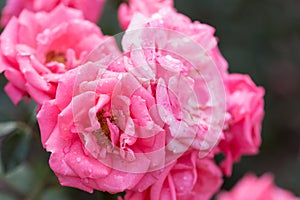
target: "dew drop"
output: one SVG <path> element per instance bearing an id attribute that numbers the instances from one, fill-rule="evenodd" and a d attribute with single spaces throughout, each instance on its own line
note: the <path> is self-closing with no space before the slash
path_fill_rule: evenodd
<path id="1" fill-rule="evenodd" d="M 201 150 L 205 150 L 209 149 L 210 146 L 209 145 L 206 141 L 203 141 L 200 148 Z"/>
<path id="2" fill-rule="evenodd" d="M 88 178 L 85 178 L 83 179 L 84 183 L 89 183 L 89 182 Z"/>
<path id="3" fill-rule="evenodd" d="M 78 156 L 76 159 L 77 162 L 80 162 L 81 160 L 80 156 L 79 158 Z"/>
<path id="4" fill-rule="evenodd" d="M 166 55 L 165 58 L 171 61 L 173 59 L 171 55 Z"/>
<path id="5" fill-rule="evenodd" d="M 158 163 L 154 162 L 152 165 L 153 168 L 154 166 L 154 168 L 158 166 Z"/>
<path id="6" fill-rule="evenodd" d="M 120 80 L 122 79 L 122 74 L 119 74 L 117 78 Z"/>
<path id="7" fill-rule="evenodd" d="M 70 152 L 70 148 L 71 147 L 67 146 L 66 147 L 65 146 L 63 150 L 65 154 L 66 152 L 66 154 Z"/>

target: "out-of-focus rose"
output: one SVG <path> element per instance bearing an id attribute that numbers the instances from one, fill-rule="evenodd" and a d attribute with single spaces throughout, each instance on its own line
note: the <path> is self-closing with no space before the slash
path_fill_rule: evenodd
<path id="1" fill-rule="evenodd" d="M 122 40 L 123 53 L 116 51 L 108 40 L 90 54 L 85 64 L 66 73 L 58 86 L 55 100 L 45 102 L 38 114 L 43 146 L 51 152 L 50 165 L 58 177 L 62 185 L 67 185 L 90 191 L 94 189 L 111 192 L 119 192 L 125 190 L 142 191 L 156 182 L 165 167 L 171 164 L 187 151 L 193 150 L 197 156 L 207 154 L 219 140 L 219 136 L 222 129 L 225 110 L 223 82 L 218 70 L 210 56 L 206 54 L 206 50 L 193 40 L 179 33 L 166 29 L 155 28 L 127 29 Z"/>
<path id="2" fill-rule="evenodd" d="M 225 80 L 225 86 L 227 90 L 227 100 L 226 98 L 228 117 L 225 125 L 224 136 L 219 145 L 222 152 L 225 156 L 225 160 L 221 163 L 226 175 L 230 176 L 232 169 L 232 164 L 240 159 L 241 155 L 252 155 L 257 154 L 261 143 L 261 127 L 264 114 L 264 103 L 263 99 L 264 93 L 264 88 L 256 86 L 248 75 L 236 74 L 229 74 Z"/>
<path id="3" fill-rule="evenodd" d="M 74 8 L 78 9 L 82 11 L 85 18 L 86 19 L 95 22 L 98 20 L 102 12 L 102 10 L 104 6 L 105 0 L 49 0 L 7 0 L 6 4 L 2 11 L 1 24 L 2 26 L 6 26 L 10 19 L 14 16 L 18 17 L 24 8 L 25 9 L 35 12 L 44 11 L 48 11 L 46 12 L 52 11 L 57 5 L 62 4 L 68 7 Z"/>
<path id="4" fill-rule="evenodd" d="M 5 28 L 0 37 L 0 72 L 5 71 L 5 77 L 10 81 L 4 89 L 16 105 L 23 96 L 27 95 L 31 97 L 40 104 L 44 101 L 54 98 L 57 84 L 63 74 L 67 71 L 78 66 L 84 59 L 91 50 L 105 39 L 97 25 L 84 19 L 80 11 L 60 5 L 52 11 L 48 13 L 44 12 L 33 13 L 24 9 L 18 18 L 13 17 Z"/>
<path id="5" fill-rule="evenodd" d="M 274 185 L 273 179 L 272 175 L 268 174 L 264 174 L 262 177 L 258 178 L 254 175 L 250 174 L 248 174 L 241 180 L 237 183 L 237 184 L 231 191 L 227 192 L 222 192 L 217 196 L 217 200 L 299 200 L 300 198 L 295 197 L 292 193 L 286 190 L 280 188 Z"/>
<path id="6" fill-rule="evenodd" d="M 173 6 L 173 0 L 142 0 L 144 1 L 136 0 L 129 0 L 129 2 L 127 3 L 122 3 L 119 8 L 118 11 L 118 16 L 119 22 L 121 26 L 124 30 L 127 29 L 127 28 L 131 21 L 134 14 L 139 13 L 141 13 L 146 16 L 149 17 L 153 14 L 159 11 L 161 8 L 168 7 L 172 8 Z"/>
<path id="7" fill-rule="evenodd" d="M 203 200 L 207 200 L 211 198 L 213 194 L 217 192 L 220 187 L 222 183 L 222 172 L 214 162 L 214 160 L 209 158 L 201 159 L 197 158 L 197 153 L 193 152 L 185 155 L 179 158 L 176 163 L 172 165 L 167 167 L 164 172 L 160 175 L 156 183 L 143 192 L 131 191 L 126 191 L 125 200 L 137 200 L 141 199 L 154 200 L 196 200 L 200 199 Z"/>

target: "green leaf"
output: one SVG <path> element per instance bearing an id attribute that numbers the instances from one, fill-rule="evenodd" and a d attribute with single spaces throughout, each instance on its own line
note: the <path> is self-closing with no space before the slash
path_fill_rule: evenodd
<path id="1" fill-rule="evenodd" d="M 11 195 L 6 193 L 0 192 L 0 199 L 3 200 L 16 200 L 16 198 L 15 198 Z"/>
<path id="2" fill-rule="evenodd" d="M 63 188 L 59 187 L 55 187 L 48 189 L 45 191 L 44 190 L 40 199 L 43 200 L 55 200 L 53 199 L 62 200 L 68 200 L 71 198 L 68 195 L 68 193 Z"/>
<path id="3" fill-rule="evenodd" d="M 18 127 L 18 122 L 3 122 L 5 123 L 0 123 L 0 137 L 6 136 L 7 135 L 11 133 L 17 129 Z"/>
<path id="4" fill-rule="evenodd" d="M 30 145 L 31 135 L 28 130 L 28 129 L 24 128 L 23 130 L 17 129 L 14 133 L 9 135 L 8 137 L 3 140 L 1 147 L 1 156 L 3 167 L 4 172 L 7 172 L 13 169 L 24 161 L 27 157 L 29 150 Z"/>
<path id="5" fill-rule="evenodd" d="M 28 195 L 35 187 L 38 181 L 38 178 L 35 173 L 34 169 L 32 169 L 31 165 L 25 164 L 21 164 L 23 165 L 20 165 L 13 170 L 9 171 L 4 177 L 5 180 L 7 184 L 8 184 L 18 192 L 24 195 Z"/>

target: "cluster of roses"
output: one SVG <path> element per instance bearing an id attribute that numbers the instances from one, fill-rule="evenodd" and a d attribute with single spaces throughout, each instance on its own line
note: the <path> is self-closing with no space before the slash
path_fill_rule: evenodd
<path id="1" fill-rule="evenodd" d="M 219 51 L 212 27 L 190 19 L 174 9 L 172 0 L 141 1 L 133 0 L 121 4 L 118 11 L 120 25 L 125 30 L 124 34 L 115 37 L 103 35 L 96 23 L 104 5 L 104 0 L 89 0 L 85 1 L 67 0 L 28 0 L 18 1 L 8 0 L 2 12 L 2 25 L 4 29 L 0 37 L 0 73 L 3 72 L 8 82 L 4 90 L 16 105 L 23 97 L 31 98 L 38 104 L 37 117 L 40 128 L 42 144 L 47 151 L 51 152 L 49 163 L 62 185 L 74 187 L 90 192 L 98 190 L 114 193 L 126 191 L 125 199 L 209 199 L 221 188 L 223 175 L 230 176 L 233 164 L 239 161 L 242 155 L 256 155 L 261 142 L 260 132 L 263 115 L 263 88 L 257 87 L 247 75 L 227 73 L 227 64 Z M 296 199 L 291 193 L 274 186 L 272 178 L 265 174 L 260 180 L 248 175 L 232 192 L 218 194 L 218 200 L 235 199 L 247 199 L 251 190 L 252 199 Z M 225 157 L 219 165 L 215 162 L 214 157 L 221 154 Z M 118 47 L 117 37 L 121 37 L 122 52 Z"/>

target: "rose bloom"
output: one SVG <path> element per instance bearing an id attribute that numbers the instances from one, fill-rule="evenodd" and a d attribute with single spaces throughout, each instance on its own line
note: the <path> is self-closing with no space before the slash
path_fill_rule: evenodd
<path id="1" fill-rule="evenodd" d="M 139 14 L 134 15 L 127 30 L 127 40 L 122 42 L 125 52 L 133 48 L 139 48 L 144 50 L 142 54 L 135 54 L 135 57 L 139 56 L 139 60 L 151 66 L 152 60 L 149 58 L 155 57 L 149 49 L 154 49 L 165 50 L 161 52 L 157 52 L 159 57 L 166 57 L 164 66 L 172 66 L 171 62 L 178 62 L 175 60 L 185 60 L 191 64 L 186 67 L 188 69 L 192 69 L 196 66 L 203 66 L 201 70 L 206 78 L 201 80 L 196 79 L 201 82 L 195 84 L 197 88 L 198 103 L 205 99 L 209 101 L 208 99 L 212 100 L 212 96 L 216 96 L 213 107 L 218 108 L 210 110 L 210 116 L 214 115 L 215 120 L 222 123 L 222 127 L 225 114 L 222 110 L 222 106 L 225 100 L 223 94 L 223 78 L 227 76 L 227 63 L 220 53 L 217 46 L 217 41 L 213 34 L 214 34 L 214 28 L 199 22 L 193 22 L 187 17 L 176 12 L 170 8 L 164 8 L 150 17 Z M 221 126 L 216 122 L 213 126 L 211 122 L 209 125 L 202 127 L 205 129 L 214 127 L 215 135 L 219 135 L 220 130 L 216 130 Z M 163 53 L 166 52 L 172 52 L 176 54 L 175 58 L 170 56 Z M 135 36 L 139 36 L 143 37 L 143 42 L 137 41 L 132 38 L 139 38 Z M 205 81 L 209 88 L 202 88 L 204 83 L 200 81 Z M 211 90 L 214 95 L 209 95 L 207 90 Z M 199 91 L 206 91 L 206 94 L 200 94 Z M 210 140 L 216 142 L 216 136 Z M 151 72 L 146 75 L 151 77 Z M 213 147 L 212 142 L 208 146 Z M 176 67 L 172 67 L 175 72 Z M 211 63 L 206 65 L 205 62 Z M 214 112 L 218 109 L 218 113 Z M 207 116 L 207 114 L 203 114 L 203 116 Z M 176 18 L 176 23 L 173 22 Z M 143 29 L 148 30 L 143 32 Z M 128 44 L 125 42 L 130 41 Z"/>
<path id="2" fill-rule="evenodd" d="M 63 74 L 67 71 L 78 66 L 84 60 L 88 53 L 100 43 L 104 38 L 99 28 L 94 24 L 84 19 L 80 11 L 60 5 L 50 12 L 39 12 L 35 13 L 25 10 L 20 14 L 19 18 L 13 17 L 5 28 L 0 37 L 0 72 L 4 71 L 5 76 L 9 82 L 4 89 L 15 104 L 21 100 L 23 96 L 30 96 L 39 104 L 46 100 L 54 98 L 57 84 Z"/>
<path id="3" fill-rule="evenodd" d="M 119 6 L 118 13 L 118 18 L 121 26 L 124 30 L 127 29 L 128 25 L 129 25 L 132 18 L 135 13 L 141 13 L 146 16 L 149 17 L 153 14 L 157 12 L 162 8 L 167 7 L 173 7 L 173 0 L 145 0 L 141 1 L 139 0 L 129 0 L 129 2 L 127 3 L 123 3 Z"/>
<path id="4" fill-rule="evenodd" d="M 264 103 L 263 99 L 264 93 L 264 88 L 256 86 L 248 75 L 236 74 L 231 74 L 226 77 L 225 84 L 227 91 L 227 111 L 228 117 L 225 124 L 224 132 L 224 136 L 219 145 L 222 152 L 225 156 L 225 159 L 222 164 L 225 174 L 229 176 L 231 173 L 232 167 L 232 163 L 238 161 L 242 155 L 252 155 L 257 154 L 261 143 L 261 126 L 264 113 Z"/>
<path id="5" fill-rule="evenodd" d="M 223 85 L 217 69 L 214 63 L 202 47 L 191 39 L 170 30 L 144 28 L 146 29 L 128 29 L 122 40 L 123 53 L 119 52 L 114 41 L 109 40 L 102 44 L 89 55 L 86 63 L 79 67 L 65 73 L 58 86 L 55 99 L 45 102 L 37 116 L 41 132 L 42 142 L 47 151 L 51 152 L 50 165 L 62 185 L 76 187 L 90 192 L 96 189 L 113 193 L 127 190 L 142 191 L 155 183 L 162 174 L 165 167 L 173 163 L 187 151 L 194 150 L 198 156 L 203 155 L 211 150 L 219 139 L 219 134 L 223 124 L 223 117 L 225 110 Z M 202 171 L 201 164 L 197 164 L 198 169 Z M 212 165 L 208 163 L 203 161 L 203 165 Z M 202 190 L 195 186 L 195 191 Z M 133 23 L 131 28 L 138 24 Z"/>
<path id="6" fill-rule="evenodd" d="M 82 11 L 85 18 L 93 22 L 96 22 L 99 18 L 102 12 L 102 10 L 104 6 L 105 0 L 83 0 L 85 1 L 79 0 L 46 0 L 48 1 L 42 0 L 7 0 L 5 6 L 2 11 L 1 24 L 2 26 L 6 26 L 10 19 L 14 16 L 18 17 L 24 8 L 25 9 L 35 12 L 44 11 L 48 11 L 46 12 L 52 11 L 57 5 L 62 4 L 68 7 L 74 8 L 78 9 Z"/>
<path id="7" fill-rule="evenodd" d="M 141 199 L 150 200 L 199 200 L 197 199 L 205 200 L 209 200 L 219 189 L 222 184 L 222 172 L 214 162 L 214 160 L 208 157 L 200 160 L 197 156 L 197 153 L 193 152 L 184 155 L 178 159 L 176 163 L 171 165 L 166 168 L 164 172 L 160 175 L 156 183 L 143 192 L 131 191 L 126 191 L 125 200 L 137 200 Z"/>
<path id="8" fill-rule="evenodd" d="M 127 3 L 124 3 L 120 5 L 118 12 L 118 17 L 122 28 L 126 29 L 132 20 L 137 18 L 139 18 L 133 15 L 144 16 L 141 18 L 148 18 L 146 26 L 153 27 L 157 27 L 164 28 L 176 31 L 188 36 L 202 46 L 212 58 L 220 70 L 221 76 L 225 76 L 227 73 L 228 64 L 221 54 L 217 46 L 217 39 L 214 35 L 215 29 L 207 24 L 203 24 L 198 21 L 192 22 L 191 19 L 183 14 L 179 13 L 174 9 L 172 0 L 165 0 L 145 1 L 131 0 Z"/>
<path id="9" fill-rule="evenodd" d="M 223 121 L 225 116 L 224 91 L 219 61 L 224 58 L 219 54 L 210 55 L 211 50 L 217 47 L 203 44 L 214 43 L 215 39 L 213 36 L 201 39 L 197 41 L 190 35 L 183 31 L 173 30 L 168 27 L 169 21 L 165 15 L 172 14 L 172 10 L 167 9 L 155 14 L 150 18 L 138 14 L 134 16 L 127 30 L 122 43 L 125 52 L 130 52 L 131 58 L 137 61 L 132 62 L 138 63 L 138 67 L 131 67 L 131 72 L 145 80 L 152 81 L 155 83 L 160 94 L 157 98 L 157 102 L 165 111 L 164 115 L 169 116 L 163 121 L 170 124 L 171 135 L 173 136 L 179 126 L 185 131 L 191 135 L 202 132 L 207 134 L 196 134 L 194 140 L 191 144 L 193 148 L 203 151 L 206 145 L 208 153 L 219 138 L 220 129 L 223 125 Z M 191 109 L 177 110 L 177 100 L 180 106 L 188 104 L 188 101 L 196 103 L 195 107 L 199 109 Z M 175 100 L 172 93 L 163 88 L 169 88 L 179 99 Z M 185 124 L 181 117 L 192 121 Z M 163 81 L 158 79 L 154 75 L 164 77 Z M 161 66 L 161 69 L 156 67 L 158 62 Z M 175 146 L 181 146 L 173 141 Z M 184 98 L 190 96 L 190 100 Z M 187 111 L 187 113 L 179 113 L 183 111 Z M 186 77 L 191 78 L 191 82 Z M 209 135 L 210 139 L 205 136 Z M 161 16 L 163 20 L 159 20 Z M 186 142 L 189 142 L 188 137 Z M 204 143 L 199 141 L 205 141 Z"/>
<path id="10" fill-rule="evenodd" d="M 252 174 L 248 174 L 241 180 L 240 180 L 232 190 L 228 192 L 222 192 L 217 196 L 217 200 L 242 200 L 240 199 L 247 200 L 299 200 L 300 198 L 295 197 L 292 193 L 286 190 L 280 188 L 274 185 L 273 179 L 272 175 L 268 174 L 264 174 L 262 177 L 258 178 Z"/>
<path id="11" fill-rule="evenodd" d="M 175 31 L 184 35 L 188 37 L 194 41 L 202 47 L 205 52 L 209 55 L 219 70 L 220 75 L 223 77 L 227 76 L 228 63 L 221 54 L 217 45 L 217 39 L 214 35 L 215 29 L 211 26 L 201 23 L 198 21 L 193 21 L 188 17 L 178 12 L 173 8 L 169 6 L 160 6 L 161 9 L 154 13 L 149 13 L 141 11 L 137 12 L 132 16 L 125 13 L 119 18 L 123 19 L 129 16 L 132 22 L 133 27 L 127 29 L 135 29 L 145 27 L 151 27 L 162 28 Z M 139 1 L 139 3 L 145 7 L 151 7 L 152 3 L 146 4 L 146 1 Z"/>
<path id="12" fill-rule="evenodd" d="M 103 149 L 109 148 L 110 140 L 114 141 L 119 140 L 115 127 L 109 120 L 110 118 L 107 114 L 101 107 L 97 115 L 91 117 L 90 131 L 85 131 L 76 126 L 74 110 L 77 111 L 72 105 L 72 92 L 79 72 L 79 68 L 67 72 L 63 81 L 58 86 L 56 99 L 44 103 L 37 116 L 40 128 L 43 146 L 51 153 L 49 162 L 50 166 L 57 176 L 61 185 L 75 187 L 88 192 L 92 192 L 95 189 L 114 193 L 122 191 L 129 188 L 133 188 L 144 174 L 132 174 L 125 172 L 115 170 L 102 162 L 94 155 L 105 153 Z M 99 97 L 99 101 L 97 106 L 102 106 L 106 103 L 108 95 L 116 83 L 117 73 L 108 70 L 102 78 L 103 87 L 98 89 L 103 91 Z M 85 113 L 94 102 L 94 98 L 89 91 L 76 98 L 81 102 L 82 108 L 82 112 L 76 115 L 82 114 L 89 115 L 89 112 Z M 93 78 L 93 76 L 97 76 L 95 68 L 88 67 L 86 72 L 88 76 L 86 78 Z M 93 140 L 85 141 L 87 132 Z M 95 126 L 100 130 L 93 130 Z M 110 81 L 106 85 L 105 81 Z"/>

